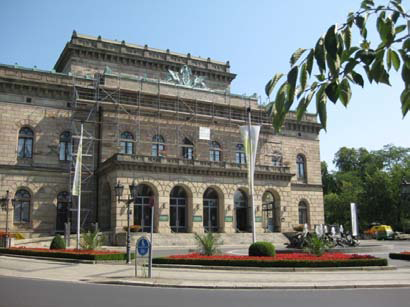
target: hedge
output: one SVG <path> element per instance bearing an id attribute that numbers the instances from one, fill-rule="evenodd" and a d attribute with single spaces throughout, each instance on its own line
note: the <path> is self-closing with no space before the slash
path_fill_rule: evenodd
<path id="1" fill-rule="evenodd" d="M 410 253 L 390 253 L 389 256 L 390 259 L 407 260 L 410 260 Z"/>
<path id="2" fill-rule="evenodd" d="M 0 254 L 8 254 L 28 256 L 33 256 L 55 258 L 73 259 L 80 260 L 108 261 L 125 260 L 127 259 L 127 253 L 103 254 L 85 254 L 77 253 L 79 254 L 61 252 L 61 251 L 56 252 L 52 251 L 38 251 L 27 249 L 12 249 L 0 248 Z M 135 254 L 131 254 L 131 258 L 133 259 L 135 258 Z"/>
<path id="3" fill-rule="evenodd" d="M 350 267 L 373 266 L 387 266 L 387 259 L 380 258 L 368 259 L 331 260 L 323 260 L 319 261 L 305 260 L 273 260 L 269 261 L 255 260 L 217 259 L 219 260 L 201 259 L 175 259 L 163 257 L 158 258 L 153 258 L 153 264 L 168 264 L 191 265 L 221 266 L 255 267 Z"/>

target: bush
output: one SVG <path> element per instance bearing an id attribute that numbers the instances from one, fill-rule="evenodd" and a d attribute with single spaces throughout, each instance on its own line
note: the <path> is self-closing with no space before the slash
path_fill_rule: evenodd
<path id="1" fill-rule="evenodd" d="M 82 249 L 89 250 L 94 250 L 99 248 L 102 244 L 104 240 L 103 239 L 98 232 L 98 230 L 94 230 L 96 231 L 87 231 L 89 232 L 83 234 L 82 239 L 80 245 Z"/>
<path id="2" fill-rule="evenodd" d="M 66 249 L 66 245 L 64 240 L 58 233 L 53 239 L 50 245 L 50 249 Z"/>
<path id="3" fill-rule="evenodd" d="M 390 259 L 406 260 L 410 260 L 410 253 L 390 253 L 389 255 Z"/>
<path id="4" fill-rule="evenodd" d="M 214 234 L 214 233 L 209 232 L 201 236 L 195 232 L 194 237 L 197 243 L 199 251 L 200 254 L 210 256 L 214 255 L 220 252 L 219 247 L 224 242 L 220 241 L 220 237 L 218 234 Z"/>
<path id="5" fill-rule="evenodd" d="M 267 257 L 273 256 L 271 257 L 275 256 L 275 248 L 273 244 L 269 242 L 265 242 L 261 241 L 262 242 L 256 242 L 250 245 L 248 254 L 250 255 L 248 256 L 269 256 Z"/>
<path id="6" fill-rule="evenodd" d="M 307 241 L 307 246 L 305 247 L 305 251 L 316 256 L 320 256 L 324 254 L 331 246 L 330 243 L 319 237 L 314 233 L 311 237 L 307 238 L 306 243 Z"/>

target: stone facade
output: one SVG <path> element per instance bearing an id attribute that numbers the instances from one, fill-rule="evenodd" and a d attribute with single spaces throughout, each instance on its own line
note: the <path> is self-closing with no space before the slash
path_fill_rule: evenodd
<path id="1" fill-rule="evenodd" d="M 117 234 L 122 234 L 127 223 L 126 201 L 131 198 L 128 186 L 135 182 L 139 193 L 132 203 L 131 223 L 136 230 L 146 231 L 150 225 L 151 204 L 154 206 L 154 228 L 157 233 L 213 231 L 227 233 L 251 231 L 252 224 L 246 168 L 238 144 L 242 144 L 238 127 L 247 123 L 247 107 L 251 108 L 252 122 L 262 126 L 256 159 L 254 203 L 256 232 L 287 232 L 302 221 L 312 225 L 323 223 L 324 219 L 318 135 L 320 128 L 314 115 L 306 115 L 301 122 L 297 122 L 294 113 L 290 113 L 280 134 L 274 133 L 266 113 L 254 97 L 244 97 L 230 93 L 230 84 L 236 75 L 229 72 L 229 64 L 130 44 L 74 34 L 58 60 L 54 71 L 42 71 L 0 64 L 0 196 L 6 195 L 7 190 L 15 202 L 9 202 L 8 218 L 10 231 L 32 236 L 48 235 L 60 231 L 64 221 L 70 220 L 75 227 L 77 199 L 70 194 L 74 163 L 71 152 L 77 152 L 80 124 L 84 123 L 82 206 L 81 216 L 85 226 L 97 221 L 101 229 Z M 169 78 L 169 70 L 180 72 L 185 66 L 190 68 L 189 78 L 202 77 L 206 86 L 197 87 L 177 82 Z M 115 196 L 114 187 L 119 181 L 125 188 L 120 201 Z M 0 228 L 5 229 L 6 213 L 4 205 L 0 215 Z M 207 127 L 210 132 L 210 140 L 201 139 L 199 131 Z"/>

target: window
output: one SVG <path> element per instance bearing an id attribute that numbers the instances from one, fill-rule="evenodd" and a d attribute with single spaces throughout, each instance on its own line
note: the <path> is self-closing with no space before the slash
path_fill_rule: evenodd
<path id="1" fill-rule="evenodd" d="M 185 159 L 189 160 L 193 160 L 193 156 L 194 146 L 192 142 L 187 138 L 184 138 L 182 148 L 182 157 Z"/>
<path id="2" fill-rule="evenodd" d="M 299 216 L 299 224 L 307 224 L 308 222 L 308 208 L 307 204 L 303 201 L 302 200 L 299 204 L 298 208 Z"/>
<path id="3" fill-rule="evenodd" d="M 20 129 L 19 133 L 18 144 L 18 158 L 32 158 L 33 148 L 33 141 L 34 135 L 33 131 L 29 128 L 27 127 L 23 127 L 25 128 Z"/>
<path id="4" fill-rule="evenodd" d="M 133 154 L 134 152 L 134 141 L 133 143 L 134 138 L 132 134 L 131 133 L 126 131 L 126 132 L 121 133 L 120 138 L 120 153 L 123 154 Z"/>
<path id="5" fill-rule="evenodd" d="M 14 223 L 27 223 L 29 222 L 30 210 L 30 201 L 31 197 L 29 192 L 25 189 L 21 189 L 16 192 L 15 196 L 14 205 Z"/>
<path id="6" fill-rule="evenodd" d="M 302 180 L 306 180 L 306 161 L 304 156 L 300 154 L 298 154 L 296 159 L 297 175 L 297 179 Z"/>
<path id="7" fill-rule="evenodd" d="M 161 157 L 165 155 L 165 147 L 164 142 L 165 144 L 164 138 L 160 135 L 155 135 L 152 139 L 153 143 L 152 146 L 152 150 L 151 155 L 155 157 Z"/>
<path id="8" fill-rule="evenodd" d="M 210 147 L 210 161 L 221 161 L 221 150 L 220 145 L 218 142 L 214 141 L 212 141 Z"/>
<path id="9" fill-rule="evenodd" d="M 244 149 L 244 145 L 242 144 L 237 144 L 236 147 L 236 163 L 242 164 L 246 164 L 246 157 Z"/>
<path id="10" fill-rule="evenodd" d="M 282 156 L 280 152 L 275 151 L 272 156 L 272 165 L 276 167 L 281 167 L 282 165 Z"/>
<path id="11" fill-rule="evenodd" d="M 72 159 L 72 142 L 71 133 L 68 131 L 64 131 L 60 136 L 59 155 L 59 160 L 62 161 L 71 161 Z"/>
<path id="12" fill-rule="evenodd" d="M 60 192 L 57 196 L 57 200 L 56 221 L 56 232 L 63 233 L 64 233 L 65 227 L 65 223 L 69 222 L 70 216 L 69 206 L 70 202 L 70 196 L 68 192 Z"/>

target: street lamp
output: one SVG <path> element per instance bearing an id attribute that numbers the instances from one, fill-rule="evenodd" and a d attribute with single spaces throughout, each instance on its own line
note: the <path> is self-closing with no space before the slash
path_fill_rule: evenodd
<path id="1" fill-rule="evenodd" d="M 9 246 L 9 230 L 8 228 L 9 224 L 8 219 L 9 221 L 9 208 L 10 194 L 8 190 L 6 192 L 6 197 L 0 199 L 2 207 L 5 207 L 6 212 L 6 216 L 5 235 L 5 247 L 8 248 Z M 13 204 L 14 204 L 15 199 L 12 200 Z"/>
<path id="2" fill-rule="evenodd" d="M 130 204 L 135 201 L 135 199 L 137 195 L 137 186 L 133 180 L 133 182 L 129 187 L 131 195 L 131 198 L 125 199 L 121 199 L 123 193 L 124 187 L 119 181 L 118 182 L 114 187 L 115 195 L 117 198 L 118 202 L 122 201 L 126 202 L 127 208 L 127 231 L 126 246 L 127 260 L 127 264 L 131 264 L 131 245 L 130 224 L 130 217 L 131 213 Z"/>

